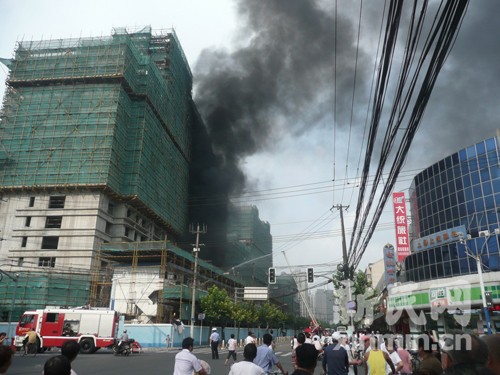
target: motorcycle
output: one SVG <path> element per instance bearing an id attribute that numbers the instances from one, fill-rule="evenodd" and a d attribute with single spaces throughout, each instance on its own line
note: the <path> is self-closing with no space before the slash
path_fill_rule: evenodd
<path id="1" fill-rule="evenodd" d="M 121 341 L 116 342 L 113 347 L 113 351 L 114 355 L 121 355 L 128 356 L 132 353 L 131 344 L 134 340 L 123 341 L 119 340 Z"/>

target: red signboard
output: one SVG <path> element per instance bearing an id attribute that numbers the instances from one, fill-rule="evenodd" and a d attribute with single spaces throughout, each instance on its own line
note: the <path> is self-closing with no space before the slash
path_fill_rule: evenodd
<path id="1" fill-rule="evenodd" d="M 396 246 L 398 257 L 398 262 L 402 263 L 406 256 L 410 254 L 409 238 L 408 233 L 408 228 L 406 210 L 406 204 L 404 192 L 394 192 L 393 195 L 393 200 L 395 220 L 396 236 Z"/>

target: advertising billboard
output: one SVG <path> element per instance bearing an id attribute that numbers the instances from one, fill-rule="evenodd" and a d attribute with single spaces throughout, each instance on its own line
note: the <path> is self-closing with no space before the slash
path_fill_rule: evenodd
<path id="1" fill-rule="evenodd" d="M 404 192 L 394 192 L 393 195 L 393 203 L 395 219 L 396 236 L 397 260 L 398 262 L 402 263 L 405 258 L 410 254 L 410 248 L 408 230 L 405 195 Z"/>

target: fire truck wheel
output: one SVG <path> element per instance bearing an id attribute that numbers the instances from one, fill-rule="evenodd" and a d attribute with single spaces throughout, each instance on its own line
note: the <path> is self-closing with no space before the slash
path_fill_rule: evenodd
<path id="1" fill-rule="evenodd" d="M 81 348 L 81 352 L 85 354 L 89 354 L 94 352 L 95 350 L 95 346 L 93 340 L 89 339 L 83 339 L 80 343 Z"/>

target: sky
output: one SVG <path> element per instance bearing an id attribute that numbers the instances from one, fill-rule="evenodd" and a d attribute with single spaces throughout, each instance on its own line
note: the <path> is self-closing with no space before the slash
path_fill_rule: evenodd
<path id="1" fill-rule="evenodd" d="M 149 25 L 154 29 L 174 28 L 193 72 L 194 98 L 205 121 L 214 151 L 224 159 L 232 202 L 257 205 L 261 219 L 270 223 L 274 249 L 273 261 L 280 273 L 288 269 L 283 251 L 292 267 L 314 267 L 317 275 L 330 275 L 342 258 L 342 243 L 339 205 L 343 208 L 348 247 L 353 226 L 366 147 L 366 126 L 370 105 L 372 84 L 379 51 L 379 37 L 386 9 L 383 1 L 350 1 L 258 0 L 108 1 L 0 0 L 0 57 L 11 58 L 17 41 L 110 35 L 113 27 L 138 27 Z M 413 177 L 423 169 L 458 150 L 495 135 L 498 126 L 500 89 L 498 82 L 500 53 L 497 48 L 500 26 L 495 17 L 500 11 L 500 2 L 492 0 L 470 2 L 453 47 L 438 77 L 394 190 L 407 192 Z M 382 247 L 388 243 L 395 243 L 394 219 L 390 201 L 385 207 L 377 228 L 359 264 L 360 269 L 382 258 Z M 410 8 L 405 6 L 393 66 L 400 66 Z M 7 68 L 0 64 L 1 99 L 7 74 Z M 369 175 L 374 173 L 380 146 L 376 143 Z M 428 10 L 427 26 L 431 22 L 438 2 L 434 0 Z M 380 128 L 388 122 L 386 111 L 382 116 Z M 386 104 L 395 98 L 388 94 Z"/>

